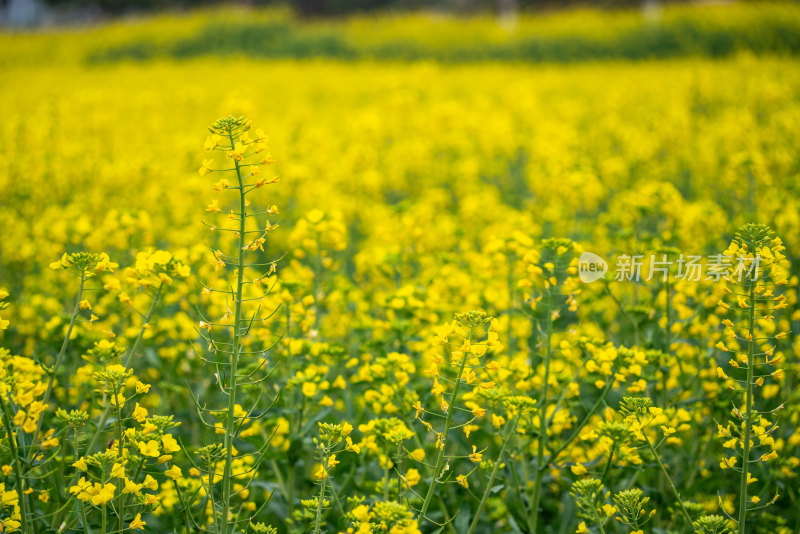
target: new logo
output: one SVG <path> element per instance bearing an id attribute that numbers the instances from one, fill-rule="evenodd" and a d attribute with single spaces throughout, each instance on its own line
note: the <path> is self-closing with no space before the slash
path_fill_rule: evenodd
<path id="1" fill-rule="evenodd" d="M 587 284 L 603 278 L 608 270 L 608 266 L 605 260 L 599 256 L 591 252 L 583 252 L 580 257 L 578 266 L 579 272 L 579 277 L 581 281 Z"/>

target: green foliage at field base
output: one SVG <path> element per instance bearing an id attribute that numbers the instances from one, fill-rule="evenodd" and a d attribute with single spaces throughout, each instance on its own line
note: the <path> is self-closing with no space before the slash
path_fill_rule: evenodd
<path id="1" fill-rule="evenodd" d="M 188 58 L 211 55 L 241 55 L 259 58 L 303 58 L 316 57 L 349 60 L 365 59 L 410 61 L 429 59 L 447 62 L 492 61 L 554 62 L 559 63 L 614 59 L 635 60 L 692 56 L 725 57 L 739 52 L 793 54 L 800 52 L 800 7 L 789 4 L 743 4 L 728 6 L 671 6 L 655 19 L 637 11 L 618 12 L 580 11 L 540 16 L 524 15 L 512 29 L 489 17 L 437 17 L 422 14 L 398 16 L 363 16 L 331 22 L 301 22 L 286 13 L 253 16 L 247 12 L 221 19 L 213 16 L 187 34 L 156 43 L 144 36 L 92 49 L 86 57 L 91 63 L 125 60 L 145 60 L 159 57 Z"/>

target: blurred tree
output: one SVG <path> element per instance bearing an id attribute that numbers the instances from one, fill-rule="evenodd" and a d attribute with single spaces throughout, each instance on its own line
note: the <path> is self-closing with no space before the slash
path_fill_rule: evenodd
<path id="1" fill-rule="evenodd" d="M 7 1 L 0 1 L 0 7 L 5 9 L 0 11 L 0 16 L 5 10 L 5 19 L 8 24 L 12 26 L 30 26 L 36 24 L 43 15 L 43 8 L 37 0 L 9 0 Z"/>
<path id="2" fill-rule="evenodd" d="M 0 0 L 0 21 L 17 25 L 28 25 L 40 22 L 50 6 L 60 12 L 73 13 L 73 18 L 90 17 L 167 9 L 187 9 L 214 4 L 234 4 L 260 6 L 278 4 L 288 5 L 300 16 L 304 18 L 345 15 L 354 13 L 384 10 L 409 10 L 432 9 L 464 14 L 479 12 L 496 12 L 503 26 L 513 29 L 516 25 L 517 14 L 521 11 L 536 11 L 561 9 L 588 3 L 601 8 L 641 7 L 649 19 L 659 19 L 662 4 L 666 0 L 595 0 L 588 2 L 584 0 L 238 0 L 234 1 L 216 0 Z M 675 1 L 692 1 L 688 0 L 670 0 Z"/>

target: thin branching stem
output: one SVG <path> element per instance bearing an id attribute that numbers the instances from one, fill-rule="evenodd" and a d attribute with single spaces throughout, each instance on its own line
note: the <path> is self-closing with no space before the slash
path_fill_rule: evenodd
<path id="1" fill-rule="evenodd" d="M 44 407 L 48 406 L 58 371 L 68 348 L 71 336 L 75 323 L 80 312 L 80 304 L 82 300 L 86 278 L 86 274 L 85 270 L 81 270 L 80 284 L 75 304 L 67 331 L 61 347 L 49 376 L 47 388 L 44 396 L 41 402 Z M 37 443 L 39 438 L 45 413 L 44 409 L 37 419 L 36 429 L 33 435 L 26 457 L 26 462 L 30 463 L 34 455 Z"/>
<path id="2" fill-rule="evenodd" d="M 235 413 L 237 386 L 236 374 L 238 369 L 241 340 L 240 326 L 242 318 L 242 301 L 244 274 L 244 264 L 246 219 L 243 215 L 240 219 L 240 228 L 238 240 L 238 252 L 236 298 L 235 308 L 232 351 L 230 355 L 230 369 L 228 389 L 228 409 L 224 441 L 225 453 L 225 465 L 223 475 L 222 517 L 223 533 L 228 534 L 235 528 L 235 522 L 230 521 L 230 510 L 232 495 L 232 477 L 233 443 L 235 428 Z M 238 161 L 234 160 L 236 174 L 240 188 L 240 213 L 244 215 L 247 209 L 244 189 L 242 188 L 243 180 L 242 172 Z M 228 125 L 228 135 L 233 147 L 234 139 L 231 127 Z"/>

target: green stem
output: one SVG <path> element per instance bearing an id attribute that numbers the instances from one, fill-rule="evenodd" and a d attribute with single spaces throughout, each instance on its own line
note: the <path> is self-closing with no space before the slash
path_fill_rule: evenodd
<path id="1" fill-rule="evenodd" d="M 531 524 L 531 515 L 528 510 L 527 505 L 523 497 L 523 492 L 517 471 L 515 467 L 511 466 L 509 469 L 509 474 L 515 489 L 518 502 L 529 531 L 533 531 L 533 527 Z M 522 465 L 523 470 L 527 471 L 526 466 L 526 462 L 521 451 L 519 463 Z"/>
<path id="2" fill-rule="evenodd" d="M 753 375 L 754 371 L 755 333 L 755 285 L 750 281 L 748 329 L 749 334 L 748 349 L 748 357 L 746 395 L 745 432 L 742 447 L 743 466 L 742 467 L 740 487 L 738 523 L 738 534 L 745 534 L 745 529 L 747 509 L 748 481 L 750 454 L 750 443 L 752 427 Z"/>
<path id="3" fill-rule="evenodd" d="M 50 375 L 46 391 L 41 404 L 46 407 L 48 406 L 58 371 L 69 344 L 70 338 L 77 318 L 80 311 L 80 303 L 82 299 L 83 292 L 86 279 L 86 274 L 84 270 L 81 273 L 79 289 L 75 305 L 66 334 Z M 33 457 L 37 442 L 41 431 L 45 410 L 43 410 L 38 417 L 36 428 L 31 441 L 26 457 L 26 462 L 30 463 Z"/>
<path id="4" fill-rule="evenodd" d="M 684 505 L 680 496 L 665 467 L 661 461 L 660 458 L 649 439 L 643 430 L 642 434 L 651 453 L 654 457 L 660 469 L 670 488 L 673 495 L 678 503 L 685 518 L 690 526 L 692 525 L 692 519 Z"/>
<path id="5" fill-rule="evenodd" d="M 665 304 L 666 326 L 665 331 L 664 354 L 665 356 L 669 355 L 671 347 L 671 288 L 667 280 L 665 290 Z M 661 405 L 664 405 L 668 404 L 667 400 L 668 392 L 667 390 L 670 367 L 666 365 L 666 362 L 662 361 L 660 366 L 662 383 L 661 384 Z"/>
<path id="6" fill-rule="evenodd" d="M 481 500 L 479 504 L 467 534 L 472 534 L 477 526 L 490 493 L 505 451 L 509 443 L 515 432 L 519 417 L 518 413 L 514 418 L 509 430 L 505 437 L 489 478 Z"/>
<path id="7" fill-rule="evenodd" d="M 186 524 L 186 534 L 191 534 L 191 521 L 189 509 L 189 506 L 184 497 L 182 492 L 179 487 L 179 486 L 176 480 L 175 485 L 175 489 L 178 496 L 184 512 L 184 520 Z"/>
<path id="8" fill-rule="evenodd" d="M 558 457 L 578 436 L 583 428 L 598 409 L 605 399 L 612 386 L 614 381 L 612 376 L 608 381 L 600 396 L 578 426 L 576 428 L 573 432 L 550 457 L 546 463 L 541 468 L 542 470 L 546 469 L 546 466 L 556 461 Z"/>
<path id="9" fill-rule="evenodd" d="M 234 160 L 235 168 L 239 186 L 240 202 L 240 222 L 238 242 L 236 301 L 233 332 L 233 343 L 231 348 L 229 376 L 227 417 L 224 442 L 225 450 L 225 465 L 223 475 L 223 499 L 222 522 L 224 534 L 230 533 L 235 525 L 229 519 L 232 494 L 232 476 L 233 442 L 236 424 L 235 415 L 238 364 L 241 340 L 240 325 L 242 321 L 242 299 L 244 275 L 244 262 L 246 222 L 246 201 L 242 173 L 238 161 Z M 228 131 L 231 147 L 235 146 L 233 135 L 229 125 Z"/>
<path id="10" fill-rule="evenodd" d="M 622 314 L 628 321 L 631 325 L 634 331 L 634 346 L 639 346 L 639 327 L 638 322 L 627 311 L 620 300 L 611 292 L 608 281 L 603 280 L 604 285 L 604 289 L 609 296 L 616 305 Z"/>
<path id="11" fill-rule="evenodd" d="M 218 518 L 217 505 L 214 494 L 214 489 L 215 467 L 209 456 L 207 464 L 208 488 L 208 497 L 211 503 L 212 517 L 214 525 L 214 533 L 217 534 L 220 532 Z"/>
<path id="12" fill-rule="evenodd" d="M 160 300 L 163 288 L 163 285 L 159 287 L 154 296 L 150 307 L 145 315 L 143 319 L 142 325 L 136 339 L 122 362 L 127 370 L 131 369 L 136 357 L 139 345 Z"/>
<path id="13" fill-rule="evenodd" d="M 388 453 L 385 459 L 383 493 L 384 501 L 389 501 L 389 479 L 390 475 L 389 466 L 389 458 Z"/>
<path id="14" fill-rule="evenodd" d="M 144 316 L 141 328 L 124 361 L 126 370 L 130 369 L 133 365 L 138 348 L 149 323 L 154 313 L 161 296 L 162 289 L 160 286 L 155 295 L 148 311 Z M 111 411 L 111 406 L 107 406 L 102 412 L 94 433 L 85 450 L 84 456 L 91 452 L 102 434 Z M 51 529 L 55 530 L 61 522 L 63 518 L 63 514 L 56 514 L 51 523 Z M 78 480 L 78 474 L 77 473 L 66 487 L 74 486 Z M 78 457 L 78 449 L 75 449 L 76 461 Z"/>
<path id="15" fill-rule="evenodd" d="M 85 509 L 82 502 L 78 501 L 78 503 L 80 510 L 85 534 L 92 534 L 91 531 L 90 527 L 87 520 Z"/>
<path id="16" fill-rule="evenodd" d="M 107 532 L 107 508 L 106 504 L 102 504 L 102 516 L 101 533 L 106 534 Z M 106 479 L 105 466 L 103 466 L 102 471 L 102 475 L 100 479 L 102 484 L 106 484 Z"/>
<path id="17" fill-rule="evenodd" d="M 282 495 L 287 499 L 288 491 L 284 479 L 280 471 L 279 467 L 277 463 L 274 459 L 270 459 L 269 461 L 271 469 L 275 473 L 279 487 L 280 487 Z M 262 431 L 262 436 L 266 441 L 266 433 Z"/>
<path id="18" fill-rule="evenodd" d="M 516 340 L 513 331 L 513 320 L 515 312 L 514 289 L 514 262 L 512 259 L 512 254 L 506 254 L 507 266 L 508 270 L 507 277 L 507 285 L 508 297 L 509 299 L 507 312 L 509 317 L 508 340 L 508 354 L 512 355 L 516 353 Z"/>
<path id="19" fill-rule="evenodd" d="M 545 459 L 545 453 L 547 445 L 547 429 L 548 425 L 547 414 L 547 409 L 549 386 L 549 381 L 550 365 L 552 353 L 552 345 L 551 341 L 552 335 L 552 290 L 548 290 L 546 313 L 545 354 L 545 374 L 539 401 L 540 423 L 537 456 L 537 467 L 534 485 L 532 503 L 530 513 L 534 515 L 538 514 L 543 482 Z M 538 521 L 532 521 L 534 528 L 533 533 L 535 534 Z"/>
<path id="20" fill-rule="evenodd" d="M 296 468 L 294 462 L 289 468 L 288 479 L 288 501 L 287 506 L 288 508 L 287 519 L 291 520 L 293 515 L 294 495 L 295 491 L 296 477 Z"/>
<path id="21" fill-rule="evenodd" d="M 430 505 L 444 462 L 444 453 L 450 429 L 453 414 L 464 368 L 469 355 L 468 351 L 465 350 L 459 366 L 457 377 L 454 384 L 454 388 L 450 400 L 446 417 L 445 424 L 441 439 L 431 483 L 423 503 L 419 516 L 421 521 L 426 518 L 426 513 Z M 472 335 L 471 329 L 466 340 L 471 341 Z"/>
<path id="22" fill-rule="evenodd" d="M 23 485 L 23 479 L 20 464 L 21 460 L 18 455 L 18 451 L 10 419 L 6 407 L 5 400 L 0 392 L 0 410 L 2 410 L 3 425 L 5 426 L 10 449 L 11 456 L 14 467 L 14 474 L 16 481 L 16 487 L 20 509 L 21 523 L 23 534 L 28 534 L 29 530 L 27 519 L 27 510 Z"/>
<path id="23" fill-rule="evenodd" d="M 118 391 L 114 391 L 114 396 L 117 420 L 116 422 L 117 430 L 117 448 L 118 454 L 117 456 L 122 464 L 123 436 L 121 414 L 121 410 L 118 399 Z M 119 533 L 122 534 L 124 527 L 124 515 L 125 497 L 123 493 L 124 487 L 124 479 L 123 477 L 121 486 L 119 489 L 118 501 Z"/>
<path id="24" fill-rule="evenodd" d="M 290 465 L 288 477 L 289 489 L 289 498 L 287 519 L 292 521 L 294 508 L 297 479 L 297 466 L 298 460 L 296 456 L 299 449 L 292 446 L 294 444 L 290 443 L 289 456 L 289 461 Z M 297 412 L 297 419 L 295 427 L 290 426 L 289 436 L 294 437 L 299 443 L 302 439 L 303 418 L 305 407 L 305 396 L 301 394 L 301 401 L 300 408 Z"/>
<path id="25" fill-rule="evenodd" d="M 157 305 L 160 299 L 162 289 L 160 286 L 152 301 L 149 309 L 143 319 L 142 325 L 136 339 L 129 350 L 124 360 L 125 370 L 129 370 L 132 366 L 140 343 L 154 313 Z M 102 413 L 93 435 L 86 448 L 86 454 L 90 453 L 102 434 L 106 423 L 111 413 L 111 406 L 107 406 Z"/>
<path id="26" fill-rule="evenodd" d="M 604 483 L 609 472 L 613 461 L 614 455 L 616 451 L 616 442 L 612 442 L 612 446 L 610 450 L 610 455 L 601 478 L 601 483 Z"/>
<path id="27" fill-rule="evenodd" d="M 600 519 L 598 514 L 596 508 L 593 508 L 595 519 L 596 522 L 601 534 L 605 534 L 604 527 L 603 529 L 603 524 Z"/>
<path id="28" fill-rule="evenodd" d="M 326 446 L 324 456 L 322 469 L 324 474 L 318 498 L 314 529 L 314 534 L 320 534 L 321 530 L 322 512 L 328 473 L 327 469 L 330 453 L 330 449 Z"/>
<path id="29" fill-rule="evenodd" d="M 82 502 L 78 500 L 77 502 L 79 507 L 84 529 L 85 534 L 92 534 L 87 520 L 85 509 Z M 77 427 L 74 432 L 74 451 L 75 458 L 76 462 L 78 458 L 79 443 L 78 432 Z M 65 506 L 65 507 L 69 504 L 69 500 Z"/>
<path id="30" fill-rule="evenodd" d="M 331 481 L 331 494 L 338 509 L 340 514 L 344 517 L 346 513 L 338 497 L 333 481 Z"/>

